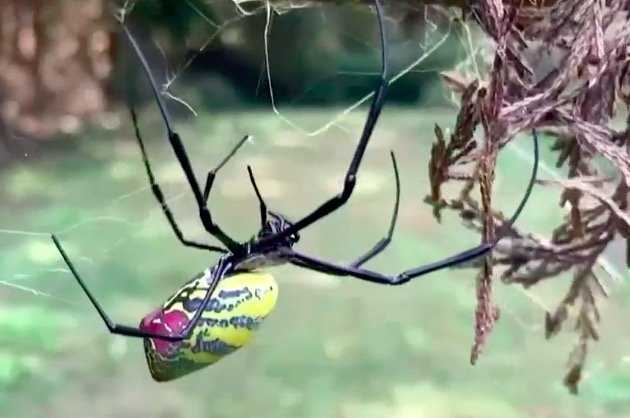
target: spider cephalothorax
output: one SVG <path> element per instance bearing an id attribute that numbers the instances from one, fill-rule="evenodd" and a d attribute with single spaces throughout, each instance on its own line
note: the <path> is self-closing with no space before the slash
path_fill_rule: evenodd
<path id="1" fill-rule="evenodd" d="M 284 216 L 276 212 L 268 211 L 266 220 L 263 219 L 264 225 L 257 235 L 257 239 L 267 238 L 289 229 L 295 225 Z M 282 241 L 284 245 L 291 247 L 300 240 L 299 233 L 295 232 L 290 234 Z"/>
<path id="2" fill-rule="evenodd" d="M 113 322 L 83 281 L 56 236 L 51 236 L 66 264 L 111 333 L 144 339 L 146 356 L 152 376 L 159 381 L 175 379 L 214 362 L 244 345 L 258 326 L 273 309 L 278 295 L 277 285 L 272 276 L 260 270 L 269 266 L 285 263 L 336 276 L 347 276 L 375 283 L 389 285 L 401 285 L 414 278 L 482 256 L 490 252 L 502 237 L 443 259 L 392 275 L 383 274 L 362 266 L 381 252 L 390 244 L 396 222 L 400 195 L 400 183 L 395 157 L 391 152 L 396 189 L 395 205 L 387 234 L 360 257 L 349 263 L 330 262 L 296 251 L 293 246 L 299 241 L 299 232 L 339 209 L 350 199 L 357 179 L 362 159 L 381 112 L 389 84 L 387 49 L 380 0 L 374 0 L 380 36 L 382 69 L 360 138 L 346 173 L 342 190 L 296 222 L 289 222 L 286 217 L 268 210 L 255 182 L 252 170 L 248 167 L 250 178 L 259 201 L 261 229 L 252 239 L 242 244 L 233 239 L 214 222 L 207 204 L 216 174 L 246 140 L 246 135 L 217 166 L 208 173 L 205 187 L 201 187 L 181 139 L 175 131 L 148 64 L 135 40 L 123 24 L 123 28 L 146 74 L 166 128 L 169 142 L 186 178 L 198 206 L 201 222 L 206 232 L 218 240 L 223 246 L 210 245 L 187 238 L 180 229 L 154 176 L 140 132 L 136 115 L 132 110 L 132 120 L 151 189 L 175 235 L 182 244 L 189 247 L 223 254 L 216 263 L 180 287 L 165 303 L 143 318 L 138 328 Z M 534 166 L 528 187 L 513 216 L 505 223 L 505 227 L 514 223 L 527 201 L 536 177 L 538 162 L 538 143 L 534 133 Z"/>
<path id="3" fill-rule="evenodd" d="M 291 261 L 291 252 L 292 248 L 299 240 L 299 234 L 296 232 L 269 243 L 264 243 L 264 239 L 271 237 L 290 229 L 294 225 L 285 217 L 275 212 L 269 211 L 264 213 L 262 220 L 262 226 L 258 234 L 243 246 L 244 255 L 234 257 L 236 270 L 251 270 L 280 265 Z"/>

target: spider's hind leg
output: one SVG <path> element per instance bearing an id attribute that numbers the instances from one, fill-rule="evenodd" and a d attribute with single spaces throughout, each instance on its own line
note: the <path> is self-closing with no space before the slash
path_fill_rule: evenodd
<path id="1" fill-rule="evenodd" d="M 132 122 L 134 126 L 135 134 L 141 153 L 147 175 L 152 191 L 171 227 L 176 236 L 183 245 L 194 248 L 225 253 L 227 251 L 222 248 L 202 243 L 187 239 L 179 227 L 166 200 L 159 184 L 156 180 L 152 170 L 140 132 L 136 113 L 132 108 L 131 110 Z"/>
<path id="2" fill-rule="evenodd" d="M 146 331 L 139 328 L 116 323 L 108 315 L 84 282 L 65 251 L 59 239 L 53 233 L 51 236 L 53 242 L 73 276 L 84 292 L 103 321 L 110 333 L 129 337 L 142 338 L 155 338 L 171 342 L 177 342 L 189 338 L 192 331 L 198 322 L 201 315 L 221 277 L 220 275 L 214 275 L 203 300 L 201 306 L 181 331 L 177 333 L 165 334 Z"/>
<path id="3" fill-rule="evenodd" d="M 185 176 L 193 194 L 199 210 L 199 216 L 205 230 L 221 242 L 233 253 L 240 253 L 242 248 L 241 245 L 229 236 L 213 221 L 211 213 L 207 206 L 205 199 L 197 178 L 195 174 L 189 157 L 182 141 L 179 135 L 174 129 L 165 105 L 163 102 L 155 80 L 147 62 L 137 42 L 127 27 L 123 24 L 123 29 L 148 80 L 155 100 L 163 120 L 167 133 L 167 138 Z M 207 184 L 206 188 L 209 194 L 209 187 Z"/>

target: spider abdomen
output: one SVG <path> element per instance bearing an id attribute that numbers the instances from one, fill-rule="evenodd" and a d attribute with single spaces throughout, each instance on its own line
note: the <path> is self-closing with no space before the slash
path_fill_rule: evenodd
<path id="1" fill-rule="evenodd" d="M 260 324 L 273 309 L 277 300 L 278 288 L 272 275 L 256 271 L 235 274 L 221 279 L 188 339 L 177 342 L 169 342 L 157 339 L 144 339 L 144 346 L 149 369 L 153 378 L 159 382 L 172 380 L 214 363 L 247 343 Z M 175 335 L 185 327 L 200 307 L 207 291 L 210 271 L 206 271 L 184 285 L 160 308 L 143 318 L 140 325 L 141 330 L 158 333 Z"/>

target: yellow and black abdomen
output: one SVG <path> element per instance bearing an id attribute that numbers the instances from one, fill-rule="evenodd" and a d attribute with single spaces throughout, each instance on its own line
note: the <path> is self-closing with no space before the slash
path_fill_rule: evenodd
<path id="1" fill-rule="evenodd" d="M 278 288 L 274 278 L 270 274 L 254 271 L 235 274 L 221 279 L 199 320 L 188 338 L 178 342 L 170 342 L 157 339 L 145 339 L 144 344 L 147 361 L 152 377 L 159 382 L 172 380 L 214 363 L 247 343 L 260 324 L 273 309 L 277 300 Z M 207 292 L 210 273 L 209 269 L 183 286 L 160 308 L 148 315 L 141 321 L 140 329 L 163 334 L 175 335 L 183 329 L 201 306 Z"/>

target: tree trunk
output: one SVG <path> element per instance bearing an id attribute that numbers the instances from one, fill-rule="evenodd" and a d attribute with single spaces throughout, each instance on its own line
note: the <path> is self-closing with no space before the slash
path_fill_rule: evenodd
<path id="1" fill-rule="evenodd" d="M 103 111 L 106 106 L 105 82 L 111 73 L 112 63 L 110 54 L 112 37 L 107 28 L 107 11 L 103 0 L 72 0 L 53 2 L 42 0 L 5 0 L 0 3 L 0 68 L 4 69 L 0 73 L 0 115 L 6 129 L 15 137 L 46 138 L 61 132 L 69 133 L 78 130 L 86 118 L 91 118 Z"/>

